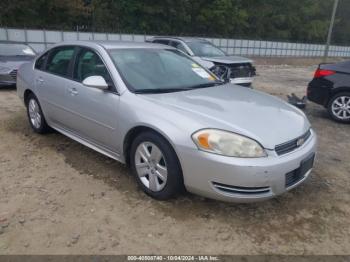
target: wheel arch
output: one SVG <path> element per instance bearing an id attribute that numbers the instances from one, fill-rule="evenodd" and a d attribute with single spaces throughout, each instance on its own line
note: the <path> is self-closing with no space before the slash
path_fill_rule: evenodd
<path id="1" fill-rule="evenodd" d="M 344 92 L 350 93 L 350 87 L 346 86 L 340 86 L 342 87 L 338 87 L 331 90 L 330 95 L 327 102 L 325 106 L 328 107 L 330 102 L 334 96 L 335 96 L 340 93 L 346 93 Z"/>
<path id="2" fill-rule="evenodd" d="M 24 91 L 23 100 L 25 105 L 27 105 L 28 99 L 30 94 L 33 94 L 35 97 L 35 95 L 33 91 L 29 89 L 27 89 Z"/>
<path id="3" fill-rule="evenodd" d="M 128 131 L 124 137 L 123 142 L 123 154 L 125 162 L 128 166 L 130 163 L 130 151 L 133 140 L 140 134 L 144 132 L 153 132 L 157 134 L 167 141 L 167 142 L 175 152 L 177 159 L 181 169 L 182 171 L 181 163 L 177 150 L 170 138 L 163 132 L 160 130 L 156 128 L 145 125 L 139 125 L 133 127 Z"/>

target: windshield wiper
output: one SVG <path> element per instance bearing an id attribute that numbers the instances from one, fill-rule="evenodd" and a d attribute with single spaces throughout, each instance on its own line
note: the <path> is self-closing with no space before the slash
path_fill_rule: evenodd
<path id="1" fill-rule="evenodd" d="M 182 91 L 191 90 L 187 88 L 160 88 L 158 89 L 144 89 L 134 90 L 134 93 L 139 94 L 154 94 L 165 93 L 178 92 Z"/>
<path id="2" fill-rule="evenodd" d="M 226 82 L 220 81 L 214 81 L 216 82 L 207 83 L 199 84 L 187 87 L 186 89 L 189 90 L 203 88 L 211 87 L 221 85 L 222 85 Z"/>
<path id="3" fill-rule="evenodd" d="M 204 83 L 182 88 L 167 88 L 149 89 L 144 89 L 134 90 L 134 93 L 139 94 L 154 94 L 165 93 L 178 92 L 191 90 L 195 89 L 211 87 L 224 84 L 226 82 L 220 81 L 214 81 L 216 82 Z"/>
<path id="4" fill-rule="evenodd" d="M 13 55 L 16 57 L 33 57 L 36 55 L 24 54 L 23 55 L 21 54 L 19 55 Z"/>

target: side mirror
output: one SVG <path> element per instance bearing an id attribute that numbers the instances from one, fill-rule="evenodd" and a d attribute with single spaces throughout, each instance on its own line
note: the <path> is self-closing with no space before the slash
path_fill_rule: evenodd
<path id="1" fill-rule="evenodd" d="M 103 90 L 107 90 L 109 87 L 105 80 L 102 76 L 91 76 L 86 78 L 85 78 L 82 83 L 82 84 L 86 86 L 95 88 Z"/>

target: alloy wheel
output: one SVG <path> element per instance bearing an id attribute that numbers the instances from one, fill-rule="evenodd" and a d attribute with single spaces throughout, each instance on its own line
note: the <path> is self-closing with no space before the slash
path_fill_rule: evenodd
<path id="1" fill-rule="evenodd" d="M 344 120 L 349 120 L 350 118 L 350 97 L 348 96 L 340 96 L 334 100 L 332 104 L 331 108 L 333 115 L 339 119 Z"/>
<path id="2" fill-rule="evenodd" d="M 42 122 L 40 108 L 36 100 L 31 98 L 28 104 L 28 113 L 29 111 L 30 120 L 33 126 L 37 129 L 39 129 L 41 125 L 41 120 Z"/>
<path id="3" fill-rule="evenodd" d="M 161 150 L 154 144 L 150 142 L 142 142 L 137 148 L 135 154 L 135 165 L 137 174 L 143 185 L 153 192 L 157 192 L 162 190 L 165 186 L 167 181 L 168 171 L 164 156 Z"/>

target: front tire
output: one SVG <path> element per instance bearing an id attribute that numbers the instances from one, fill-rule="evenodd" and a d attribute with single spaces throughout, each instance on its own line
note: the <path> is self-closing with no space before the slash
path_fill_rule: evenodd
<path id="1" fill-rule="evenodd" d="M 175 152 L 169 143 L 161 136 L 153 132 L 145 132 L 136 137 L 133 142 L 130 151 L 130 162 L 132 171 L 139 185 L 146 194 L 158 200 L 165 200 L 173 197 L 183 190 L 183 180 L 181 168 Z"/>
<path id="2" fill-rule="evenodd" d="M 337 94 L 332 97 L 328 105 L 328 111 L 332 119 L 338 122 L 345 123 L 350 123 L 350 92 L 343 92 Z"/>
<path id="3" fill-rule="evenodd" d="M 46 133 L 50 131 L 50 127 L 48 126 L 42 111 L 40 104 L 38 100 L 34 94 L 29 94 L 29 95 L 26 101 L 27 114 L 29 122 L 33 130 L 37 133 L 42 134 Z"/>

